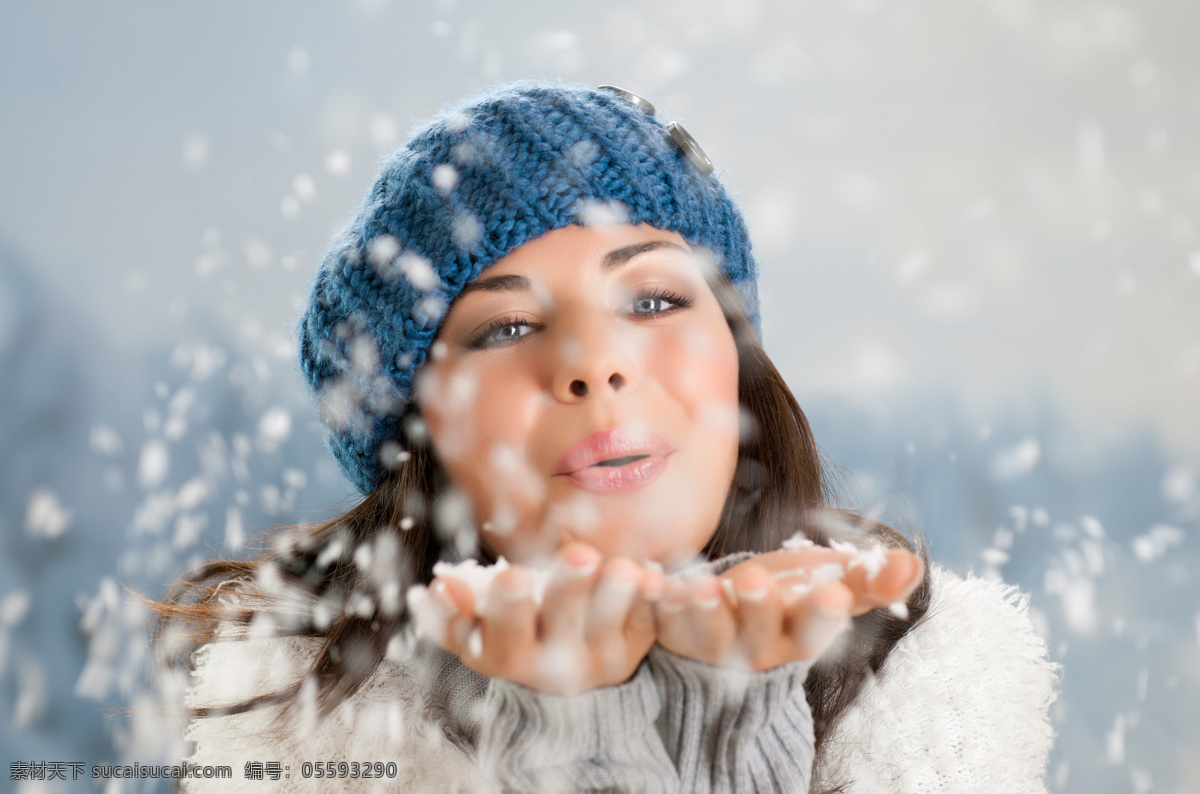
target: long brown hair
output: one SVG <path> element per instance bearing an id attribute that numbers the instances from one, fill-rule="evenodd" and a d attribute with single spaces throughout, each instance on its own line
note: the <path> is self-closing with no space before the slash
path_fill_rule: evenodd
<path id="1" fill-rule="evenodd" d="M 433 563 L 461 555 L 463 522 L 438 514 L 439 499 L 452 485 L 432 452 L 417 409 L 411 405 L 404 424 L 406 459 L 379 479 L 376 488 L 353 508 L 329 521 L 280 533 L 271 550 L 250 561 L 213 560 L 180 580 L 159 607 L 154 641 L 167 664 L 190 666 L 193 649 L 216 639 L 218 627 L 244 627 L 268 613 L 277 632 L 320 637 L 323 643 L 309 676 L 316 678 L 318 707 L 324 715 L 359 689 L 384 658 L 390 642 L 403 634 L 410 618 L 402 595 L 409 585 L 431 582 Z M 719 280 L 711 283 L 732 331 L 739 354 L 739 402 L 752 421 L 740 444 L 734 479 L 716 531 L 702 553 L 711 560 L 739 551 L 773 551 L 798 531 L 822 546 L 833 538 L 865 545 L 876 543 L 913 550 L 926 559 L 924 549 L 891 528 L 835 507 L 829 470 L 800 406 L 758 341 L 729 285 Z M 924 615 L 931 598 L 928 564 L 924 578 L 908 600 L 906 617 L 879 608 L 855 619 L 837 654 L 828 654 L 811 669 L 804 686 L 813 716 L 818 763 L 837 720 L 854 700 L 867 676 L 878 672 L 895 643 Z M 199 717 L 235 713 L 270 704 L 297 702 L 299 686 L 234 704 L 192 710 Z M 278 594 L 300 595 L 305 607 L 280 611 Z M 228 608 L 219 597 L 232 585 L 239 592 L 238 607 Z M 373 563 L 362 565 L 364 547 Z"/>

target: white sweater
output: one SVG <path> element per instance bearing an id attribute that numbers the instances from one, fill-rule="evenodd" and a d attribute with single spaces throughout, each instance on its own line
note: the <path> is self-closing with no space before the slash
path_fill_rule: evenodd
<path id="1" fill-rule="evenodd" d="M 283 721 L 276 706 L 241 715 L 195 719 L 186 734 L 196 747 L 189 763 L 231 765 L 234 780 L 185 780 L 185 791 L 402 791 L 435 792 L 508 790 L 763 791 L 806 792 L 849 782 L 846 793 L 929 792 L 1032 794 L 1045 791 L 1044 774 L 1054 735 L 1047 714 L 1056 693 L 1058 666 L 1048 661 L 1045 642 L 1032 630 L 1026 596 L 1000 583 L 957 576 L 934 565 L 932 603 L 925 618 L 895 645 L 878 677 L 870 679 L 835 728 L 822 762 L 812 769 L 812 724 L 802 686 L 808 667 L 800 663 L 753 675 L 720 670 L 655 649 L 629 683 L 571 698 L 540 695 L 520 686 L 476 676 L 450 655 L 424 646 L 401 661 L 386 659 L 365 686 L 320 722 L 313 708 L 301 708 Z M 188 705 L 220 706 L 275 691 L 300 681 L 320 646 L 314 638 L 215 641 L 199 650 Z M 319 780 L 302 776 L 304 762 L 395 762 L 396 778 Z M 279 762 L 279 781 L 245 779 L 246 762 Z"/>

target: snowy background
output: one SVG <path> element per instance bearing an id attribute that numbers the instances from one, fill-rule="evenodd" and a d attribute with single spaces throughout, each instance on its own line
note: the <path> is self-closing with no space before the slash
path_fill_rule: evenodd
<path id="1" fill-rule="evenodd" d="M 193 559 L 243 552 L 267 528 L 328 515 L 352 503 L 297 380 L 291 329 L 309 278 L 332 232 L 361 201 L 380 155 L 444 103 L 491 81 L 534 75 L 620 85 L 647 97 L 699 139 L 748 212 L 761 263 L 766 346 L 802 402 L 827 453 L 848 470 L 847 502 L 888 508 L 894 522 L 921 530 L 944 565 L 1003 577 L 1028 591 L 1054 657 L 1066 666 L 1050 780 L 1058 792 L 1200 791 L 1200 182 L 1200 6 L 1189 0 L 1102 2 L 1019 0 L 713 0 L 589 3 L 362 0 L 350 3 L 109 3 L 12 1 L 0 7 L 0 740 L 0 761 L 108 761 L 140 752 L 139 726 L 119 716 L 139 692 L 145 613 L 126 600 L 125 588 L 154 597 Z"/>

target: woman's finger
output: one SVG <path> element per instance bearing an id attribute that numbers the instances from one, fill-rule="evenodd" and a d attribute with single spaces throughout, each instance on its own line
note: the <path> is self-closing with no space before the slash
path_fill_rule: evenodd
<path id="1" fill-rule="evenodd" d="M 640 567 L 629 559 L 615 558 L 605 563 L 597 579 L 588 608 L 583 640 L 589 651 L 590 660 L 601 678 L 606 679 L 626 669 L 629 663 L 625 629 L 627 619 L 636 599 L 641 573 Z"/>
<path id="2" fill-rule="evenodd" d="M 777 658 L 781 635 L 783 631 L 783 612 L 780 596 L 771 573 L 761 566 L 748 565 L 727 577 L 736 600 L 737 646 L 751 670 L 761 670 L 779 663 Z"/>
<path id="3" fill-rule="evenodd" d="M 789 609 L 785 627 L 794 644 L 794 660 L 812 660 L 825 652 L 837 636 L 849 626 L 852 608 L 855 602 L 854 594 L 840 580 L 816 587 Z"/>
<path id="4" fill-rule="evenodd" d="M 693 651 L 692 656 L 713 664 L 725 664 L 732 661 L 743 661 L 730 659 L 730 653 L 734 650 L 737 631 L 735 616 L 719 580 L 713 576 L 701 576 L 687 583 L 687 594 L 681 619 L 683 628 L 689 638 Z"/>
<path id="5" fill-rule="evenodd" d="M 920 559 L 907 550 L 893 549 L 886 552 L 882 567 L 874 571 L 862 566 L 851 567 L 846 574 L 845 583 L 855 596 L 852 614 L 858 616 L 874 608 L 888 606 L 894 603 L 904 601 L 920 581 L 923 574 L 923 565 Z"/>
<path id="6" fill-rule="evenodd" d="M 584 544 L 574 543 L 564 547 L 561 551 L 546 591 L 543 606 L 539 637 L 544 643 L 554 640 L 582 642 L 593 587 L 602 557 L 596 550 Z"/>
<path id="7" fill-rule="evenodd" d="M 688 595 L 688 585 L 678 579 L 666 579 L 663 596 L 655 603 L 655 617 L 659 644 L 671 651 L 686 656 L 690 656 L 693 644 L 691 634 L 685 620 L 684 611 Z"/>
<path id="8" fill-rule="evenodd" d="M 448 651 L 463 658 L 467 641 L 476 621 L 473 595 L 469 586 L 454 577 L 437 577 L 428 587 L 415 617 L 418 632 L 428 637 Z"/>
<path id="9" fill-rule="evenodd" d="M 523 679 L 528 673 L 529 662 L 535 652 L 537 608 L 533 600 L 533 577 L 522 566 L 513 566 L 503 571 L 495 577 L 490 587 L 480 627 L 479 648 L 468 648 L 469 652 L 477 650 L 492 674 L 515 680 Z"/>
<path id="10" fill-rule="evenodd" d="M 592 674 L 591 665 L 583 641 L 589 605 L 601 558 L 598 552 L 586 544 L 569 544 L 561 550 L 545 594 L 538 631 L 539 651 L 535 673 L 538 682 L 537 689 L 572 695 L 588 688 Z"/>
<path id="11" fill-rule="evenodd" d="M 656 631 L 655 608 L 665 595 L 666 581 L 662 568 L 655 565 L 646 565 L 641 569 L 637 593 L 626 620 L 625 633 L 631 646 L 648 650 L 655 640 Z"/>
<path id="12" fill-rule="evenodd" d="M 881 573 L 869 582 L 869 590 L 881 606 L 905 600 L 919 584 L 924 574 L 924 566 L 921 560 L 909 551 L 896 549 L 888 552 L 888 563 Z"/>
<path id="13" fill-rule="evenodd" d="M 635 601 L 641 577 L 641 569 L 636 563 L 624 558 L 614 558 L 605 563 L 597 580 L 588 609 L 585 633 L 586 641 L 590 644 L 597 641 L 606 641 L 623 635 L 627 617 Z"/>

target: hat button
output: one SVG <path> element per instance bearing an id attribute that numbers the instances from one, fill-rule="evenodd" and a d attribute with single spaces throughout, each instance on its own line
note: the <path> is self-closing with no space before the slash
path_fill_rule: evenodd
<path id="1" fill-rule="evenodd" d="M 692 135 L 688 133 L 684 127 L 676 122 L 670 122 L 667 127 L 669 133 L 676 144 L 684 153 L 697 171 L 704 175 L 710 174 L 715 170 L 711 161 Z"/>
<path id="2" fill-rule="evenodd" d="M 598 86 L 598 90 L 602 90 L 610 92 L 616 95 L 639 108 L 651 116 L 655 114 L 656 110 L 655 106 L 648 100 L 634 93 L 618 87 L 610 85 Z"/>

